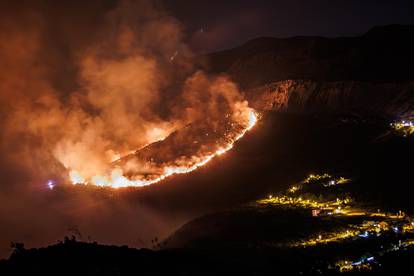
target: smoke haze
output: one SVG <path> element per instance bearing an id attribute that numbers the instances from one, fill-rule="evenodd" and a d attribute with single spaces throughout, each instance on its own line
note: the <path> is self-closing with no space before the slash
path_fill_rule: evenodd
<path id="1" fill-rule="evenodd" d="M 64 4 L 58 8 L 47 1 L 31 1 L 22 7 L 6 2 L 0 14 L 0 91 L 1 154 L 0 165 L 2 180 L 0 190 L 0 236 L 0 255 L 5 256 L 10 241 L 21 240 L 31 246 L 44 245 L 63 237 L 67 230 L 75 225 L 99 241 L 150 247 L 148 240 L 157 235 L 165 235 L 185 220 L 187 215 L 161 214 L 151 208 L 120 199 L 113 193 L 93 193 L 78 191 L 48 191 L 46 183 L 50 180 L 59 185 L 67 182 L 69 170 L 75 170 L 84 178 L 107 173 L 112 162 L 144 146 L 165 138 L 172 132 L 209 115 L 212 121 L 225 110 L 231 109 L 236 121 L 244 120 L 247 104 L 237 86 L 224 76 L 209 76 L 199 70 L 199 64 L 193 64 L 191 51 L 185 43 L 184 27 L 155 1 L 92 1 L 85 4 Z"/>

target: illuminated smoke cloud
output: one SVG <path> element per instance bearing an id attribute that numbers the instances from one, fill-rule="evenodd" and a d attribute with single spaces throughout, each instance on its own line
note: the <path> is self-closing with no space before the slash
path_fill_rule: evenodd
<path id="1" fill-rule="evenodd" d="M 234 131 L 233 136 L 239 136 L 249 125 L 249 119 L 253 113 L 236 85 L 224 76 L 210 76 L 193 68 L 190 51 L 183 42 L 182 25 L 157 5 L 148 1 L 124 1 L 107 13 L 100 28 L 85 47 L 71 50 L 75 58 L 76 78 L 75 89 L 68 92 L 60 91 L 53 82 L 53 68 L 42 62 L 42 48 L 44 41 L 42 24 L 35 24 L 36 28 L 23 30 L 22 26 L 17 26 L 19 31 L 11 30 L 2 34 L 2 41 L 9 41 L 1 47 L 2 62 L 1 70 L 7 74 L 1 85 L 2 100 L 1 105 L 8 107 L 1 144 L 7 149 L 18 136 L 23 145 L 14 151 L 12 155 L 14 160 L 39 175 L 58 174 L 68 175 L 74 183 L 89 182 L 102 185 L 125 186 L 124 170 L 131 171 L 135 165 L 135 170 L 158 170 L 158 178 L 178 172 L 189 171 L 225 148 L 231 147 L 236 137 L 208 151 L 199 151 L 187 157 L 181 156 L 155 167 L 146 160 L 136 160 L 124 164 L 126 168 L 113 168 L 112 163 L 120 158 L 154 142 L 165 139 L 169 134 L 195 121 L 206 120 L 212 128 L 223 123 L 223 115 L 227 116 L 228 121 L 238 124 L 243 128 Z M 42 21 L 36 14 L 29 20 Z M 151 184 L 152 180 L 144 179 L 144 184 Z M 122 181 L 120 185 L 113 185 L 112 181 Z"/>

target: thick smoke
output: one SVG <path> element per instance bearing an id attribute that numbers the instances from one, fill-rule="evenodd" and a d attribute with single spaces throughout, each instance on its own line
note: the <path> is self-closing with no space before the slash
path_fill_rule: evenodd
<path id="1" fill-rule="evenodd" d="M 39 31 L 33 30 L 11 39 L 22 45 L 8 44 L 3 51 L 8 58 L 12 57 L 9 62 L 16 66 L 16 72 L 10 72 L 19 84 L 19 99 L 17 105 L 10 112 L 11 119 L 6 122 L 8 131 L 6 139 L 13 140 L 16 135 L 28 135 L 30 144 L 35 140 L 39 140 L 41 158 L 50 159 L 49 153 L 66 169 L 73 170 L 87 178 L 97 175 L 105 174 L 111 162 L 143 146 L 164 138 L 173 131 L 207 114 L 212 117 L 223 115 L 218 109 L 223 98 L 230 108 L 243 100 L 236 86 L 224 77 L 215 78 L 206 76 L 200 71 L 191 75 L 190 52 L 183 42 L 182 27 L 175 19 L 149 1 L 131 2 L 126 1 L 107 13 L 101 28 L 97 32 L 95 40 L 82 49 L 72 50 L 76 55 L 77 80 L 77 89 L 66 94 L 56 90 L 48 75 L 53 69 L 42 64 L 38 56 L 42 43 Z M 175 90 L 175 95 L 168 95 L 177 81 L 188 75 L 182 92 Z M 2 92 L 9 93 L 17 88 L 3 87 Z M 15 95 L 3 98 L 15 101 Z M 20 46 L 21 53 L 15 54 L 15 49 Z M 28 151 L 20 154 L 28 155 Z M 166 107 L 171 109 L 165 112 Z"/>
<path id="2" fill-rule="evenodd" d="M 32 241 L 46 240 L 45 232 L 53 232 L 53 237 L 57 237 L 66 226 L 77 221 L 91 232 L 96 232 L 103 227 L 87 224 L 90 218 L 97 219 L 98 213 L 110 222 L 116 215 L 120 219 L 130 216 L 140 217 L 150 225 L 154 225 L 149 232 L 155 233 L 171 223 L 148 210 L 132 209 L 126 203 L 118 202 L 110 207 L 104 207 L 106 200 L 98 200 L 98 208 L 87 203 L 96 200 L 85 195 L 54 202 L 35 197 L 48 177 L 63 182 L 68 179 L 68 171 L 75 170 L 85 178 L 98 174 L 105 174 L 114 160 L 161 139 L 194 121 L 209 117 L 212 122 L 230 110 L 234 120 L 241 121 L 246 117 L 243 111 L 247 105 L 236 85 L 224 76 L 210 76 L 196 69 L 190 49 L 185 45 L 184 27 L 156 3 L 149 1 L 123 1 L 115 4 L 87 4 L 83 7 L 66 6 L 54 9 L 40 0 L 23 8 L 11 4 L 0 15 L 0 80 L 1 172 L 4 181 L 0 190 L 0 213 L 1 225 L 9 225 L 9 229 L 19 228 L 20 217 L 37 222 L 27 238 L 27 230 L 21 229 L 10 235 L 4 235 L 5 239 L 19 239 L 19 234 Z M 32 210 L 40 208 L 51 214 L 46 217 Z M 27 208 L 16 208 L 20 198 L 26 202 Z M 82 210 L 76 210 L 75 206 L 83 206 Z M 132 228 L 141 226 L 133 224 Z"/>

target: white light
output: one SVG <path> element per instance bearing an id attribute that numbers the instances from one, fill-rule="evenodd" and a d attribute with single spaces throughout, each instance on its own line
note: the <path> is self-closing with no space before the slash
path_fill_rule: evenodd
<path id="1" fill-rule="evenodd" d="M 51 180 L 50 179 L 47 183 L 48 188 L 51 190 L 55 187 L 53 186 L 55 186 L 53 181 Z"/>

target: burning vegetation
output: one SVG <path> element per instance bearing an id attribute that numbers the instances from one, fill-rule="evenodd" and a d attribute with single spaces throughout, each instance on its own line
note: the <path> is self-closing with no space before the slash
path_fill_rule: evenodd
<path id="1" fill-rule="evenodd" d="M 115 188 L 134 186 L 146 186 L 160 181 L 174 174 L 181 174 L 190 172 L 206 164 L 215 157 L 223 154 L 232 148 L 235 142 L 244 136 L 256 123 L 258 118 L 256 112 L 246 106 L 246 110 L 240 111 L 242 121 L 225 120 L 228 122 L 219 122 L 217 128 L 212 127 L 210 123 L 200 122 L 193 123 L 181 130 L 173 133 L 162 141 L 158 141 L 113 162 L 111 170 L 108 175 L 95 175 L 87 179 L 85 178 L 75 170 L 70 170 L 70 177 L 73 184 L 91 184 L 99 186 L 107 186 Z M 228 113 L 227 118 L 233 117 Z"/>
<path id="2" fill-rule="evenodd" d="M 207 74 L 184 42 L 183 26 L 163 8 L 150 1 L 120 1 L 115 7 L 107 12 L 97 30 L 79 47 L 68 47 L 71 56 L 73 76 L 64 81 L 70 84 L 64 89 L 56 85 L 55 68 L 44 62 L 44 48 L 48 42 L 46 25 L 36 24 L 36 18 L 30 18 L 26 28 L 13 23 L 13 18 L 2 18 L 0 23 L 4 28 L 0 40 L 8 42 L 0 45 L 0 70 L 5 73 L 2 77 L 0 106 L 3 112 L 8 115 L 2 123 L 2 148 L 12 148 L 16 139 L 21 142 L 12 153 L 9 159 L 41 179 L 48 178 L 52 175 L 64 175 L 74 184 L 88 184 L 112 187 L 143 186 L 158 182 L 171 175 L 189 172 L 205 164 L 215 157 L 229 150 L 257 121 L 256 111 L 251 108 L 237 85 L 228 76 Z M 11 103 L 13 97 L 20 100 Z"/>

